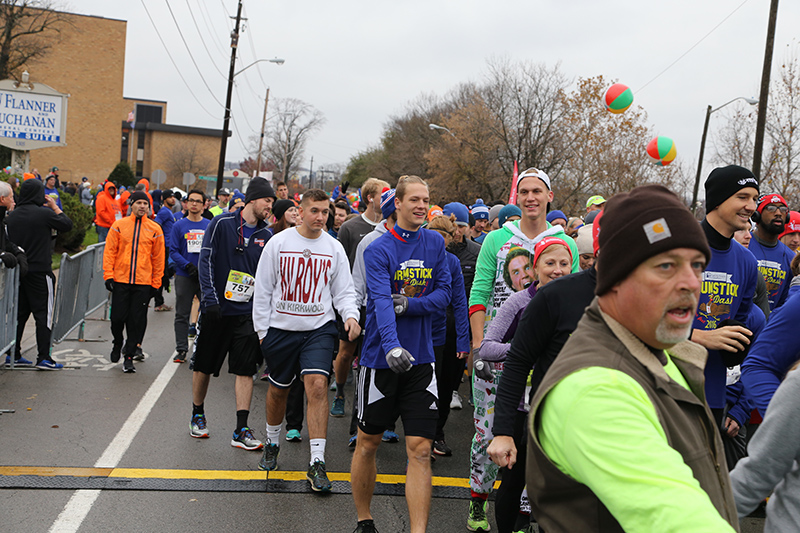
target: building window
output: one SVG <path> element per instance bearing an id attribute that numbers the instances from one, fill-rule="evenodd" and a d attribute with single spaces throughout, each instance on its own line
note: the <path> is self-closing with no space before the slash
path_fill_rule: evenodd
<path id="1" fill-rule="evenodd" d="M 163 109 L 161 106 L 157 106 L 137 103 L 135 112 L 135 121 L 139 124 L 144 124 L 148 122 L 157 123 L 162 123 Z"/>

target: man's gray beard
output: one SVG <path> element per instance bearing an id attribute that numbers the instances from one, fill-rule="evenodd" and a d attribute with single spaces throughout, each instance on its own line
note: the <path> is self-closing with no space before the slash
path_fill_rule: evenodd
<path id="1" fill-rule="evenodd" d="M 656 339 L 660 343 L 668 345 L 674 345 L 689 339 L 692 331 L 692 324 L 687 325 L 685 329 L 679 328 L 671 328 L 665 324 L 665 318 L 660 321 L 655 333 Z"/>

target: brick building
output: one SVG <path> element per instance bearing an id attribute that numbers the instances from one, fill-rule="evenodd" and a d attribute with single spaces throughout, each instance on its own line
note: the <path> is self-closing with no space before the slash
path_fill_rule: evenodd
<path id="1" fill-rule="evenodd" d="M 66 13 L 66 21 L 59 32 L 48 32 L 43 38 L 52 39 L 53 45 L 47 54 L 25 66 L 33 82 L 44 83 L 63 93 L 69 93 L 66 140 L 67 146 L 39 149 L 30 151 L 31 168 L 37 168 L 43 176 L 51 166 L 57 166 L 62 181 L 79 181 L 86 175 L 94 184 L 104 180 L 119 161 L 128 161 L 137 176 L 149 177 L 153 170 L 162 169 L 169 175 L 165 186 L 180 185 L 183 171 L 215 174 L 220 148 L 221 130 L 166 124 L 167 102 L 123 97 L 127 21 Z M 130 111 L 136 114 L 132 129 L 128 120 Z"/>

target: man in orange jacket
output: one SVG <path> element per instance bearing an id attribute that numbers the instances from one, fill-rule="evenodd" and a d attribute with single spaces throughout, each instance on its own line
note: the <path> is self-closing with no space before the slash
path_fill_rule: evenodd
<path id="1" fill-rule="evenodd" d="M 128 373 L 136 372 L 133 362 L 134 352 L 143 339 L 147 324 L 147 310 L 149 301 L 161 285 L 161 279 L 164 271 L 165 249 L 163 232 L 159 224 L 148 218 L 151 203 L 147 195 L 140 190 L 130 195 L 131 211 L 130 216 L 117 220 L 112 226 L 106 241 L 103 264 L 106 289 L 112 292 L 111 329 L 113 336 L 113 346 L 110 358 L 116 364 L 124 351 L 123 372 Z M 127 342 L 123 348 L 123 329 L 127 329 Z"/>
<path id="2" fill-rule="evenodd" d="M 117 188 L 112 181 L 106 181 L 103 185 L 95 200 L 95 209 L 96 213 L 95 220 L 95 224 L 98 235 L 98 242 L 105 242 L 110 229 L 114 222 L 122 216 L 120 207 L 116 197 Z"/>

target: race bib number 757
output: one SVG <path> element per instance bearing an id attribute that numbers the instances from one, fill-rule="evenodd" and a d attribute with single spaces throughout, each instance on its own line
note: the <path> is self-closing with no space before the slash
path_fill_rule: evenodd
<path id="1" fill-rule="evenodd" d="M 249 274 L 238 271 L 230 270 L 228 276 L 224 295 L 227 300 L 237 302 L 249 302 L 254 293 L 255 282 L 254 277 Z"/>

